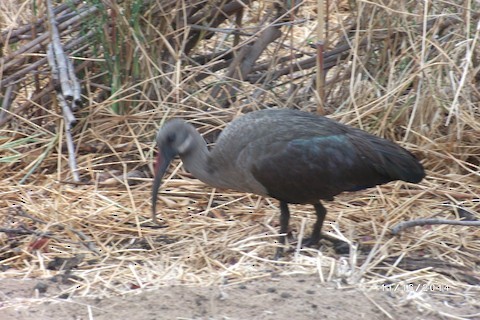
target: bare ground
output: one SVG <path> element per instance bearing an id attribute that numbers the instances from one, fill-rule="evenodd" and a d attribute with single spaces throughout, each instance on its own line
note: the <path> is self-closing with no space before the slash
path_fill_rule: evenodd
<path id="1" fill-rule="evenodd" d="M 60 291 L 60 286 L 48 280 L 16 280 L 4 279 L 0 281 L 0 318 L 4 320 L 23 319 L 137 319 L 299 319 L 447 319 L 467 317 L 472 318 L 480 315 L 480 307 L 467 304 L 447 298 L 451 293 L 448 289 L 443 292 L 437 291 L 408 292 L 403 288 L 389 289 L 381 286 L 367 289 L 351 288 L 340 289 L 338 285 L 333 283 L 320 284 L 316 275 L 300 275 L 289 277 L 275 277 L 260 279 L 240 284 L 209 287 L 171 286 L 151 291 L 138 289 L 132 294 L 102 298 L 94 297 L 55 297 Z"/>

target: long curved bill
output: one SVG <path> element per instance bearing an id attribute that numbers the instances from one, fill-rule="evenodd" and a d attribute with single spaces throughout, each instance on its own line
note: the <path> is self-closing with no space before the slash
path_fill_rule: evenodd
<path id="1" fill-rule="evenodd" d="M 164 175 L 168 167 L 174 156 L 169 152 L 165 152 L 164 150 L 160 149 L 158 154 L 156 158 L 154 173 L 154 178 L 152 192 L 152 219 L 154 223 L 158 223 L 156 215 L 156 206 L 158 193 L 162 178 Z"/>

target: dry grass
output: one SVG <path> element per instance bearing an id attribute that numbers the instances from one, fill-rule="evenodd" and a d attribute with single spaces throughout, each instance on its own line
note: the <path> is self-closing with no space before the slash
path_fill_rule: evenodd
<path id="1" fill-rule="evenodd" d="M 272 261 L 277 235 L 278 204 L 271 199 L 224 190 L 213 190 L 185 173 L 178 161 L 163 181 L 160 198 L 162 228 L 152 224 L 150 214 L 151 163 L 153 158 L 155 129 L 167 118 L 179 116 L 192 121 L 209 139 L 243 111 L 273 106 L 316 110 L 316 97 L 312 93 L 311 70 L 294 72 L 266 85 L 262 82 L 249 83 L 232 78 L 238 89 L 228 108 L 206 97 L 223 79 L 224 73 L 212 73 L 201 80 L 196 77 L 220 60 L 192 66 L 184 60 L 160 60 L 154 52 L 163 46 L 129 41 L 141 71 L 141 78 L 126 80 L 108 97 L 101 94 L 93 65 L 84 71 L 85 107 L 77 113 L 80 122 L 74 128 L 77 161 L 84 183 L 72 185 L 64 143 L 62 115 L 50 103 L 33 105 L 29 113 L 18 113 L 0 129 L 1 175 L 0 191 L 1 229 L 26 230 L 26 234 L 0 233 L 2 277 L 49 277 L 62 272 L 47 268 L 54 259 L 77 257 L 79 263 L 72 270 L 74 285 L 65 285 L 65 293 L 85 295 L 124 293 L 140 288 L 154 288 L 171 284 L 203 285 L 240 282 L 273 274 L 318 273 L 320 281 L 339 281 L 339 286 L 358 285 L 376 289 L 383 284 L 433 284 L 450 287 L 446 300 L 471 304 L 478 295 L 480 238 L 478 228 L 443 225 L 410 229 L 397 237 L 390 236 L 390 228 L 400 221 L 433 217 L 453 219 L 466 210 L 478 219 L 480 208 L 480 113 L 478 8 L 466 8 L 471 2 L 433 2 L 428 9 L 401 1 L 387 1 L 380 5 L 358 0 L 353 8 L 342 2 L 332 2 L 329 14 L 329 46 L 347 38 L 353 49 L 327 73 L 327 114 L 337 120 L 399 142 L 420 157 L 427 170 L 427 178 L 417 186 L 398 182 L 360 192 L 342 195 L 326 205 L 329 212 L 324 230 L 361 245 L 364 249 L 353 246 L 349 256 L 339 258 L 327 244 L 318 250 L 297 248 L 283 261 Z M 278 52 L 292 48 L 314 56 L 306 41 L 315 37 L 314 1 L 304 1 L 296 18 L 300 22 L 275 43 L 271 44 L 261 60 L 266 63 Z M 291 227 L 294 238 L 302 238 L 315 219 L 309 206 L 296 206 L 292 212 Z M 192 48 L 192 55 L 231 45 L 231 40 L 220 33 Z M 270 6 L 263 2 L 245 10 L 245 26 L 253 25 L 261 15 L 255 6 Z M 12 5 L 3 15 L 2 29 L 18 23 L 4 18 L 17 15 L 21 7 Z M 30 91 L 18 88 L 17 103 L 30 99 Z M 156 29 L 145 22 L 144 37 Z M 255 31 L 241 39 L 247 42 L 256 37 Z M 155 33 L 151 38 L 159 42 L 165 34 Z M 126 183 L 126 175 L 133 176 L 134 183 Z M 46 233 L 49 237 L 45 247 L 41 248 Z M 119 104 L 123 112 L 111 111 Z M 78 60 L 94 57 L 77 56 Z"/>

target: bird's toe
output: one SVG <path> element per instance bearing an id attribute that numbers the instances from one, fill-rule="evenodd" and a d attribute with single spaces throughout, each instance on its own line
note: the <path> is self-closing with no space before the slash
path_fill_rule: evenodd
<path id="1" fill-rule="evenodd" d="M 313 247 L 318 246 L 320 238 L 317 238 L 311 237 L 309 238 L 308 238 L 303 241 L 302 242 L 302 247 Z"/>
<path id="2" fill-rule="evenodd" d="M 338 240 L 334 241 L 336 242 L 332 242 L 333 246 L 334 249 L 337 254 L 349 254 L 350 250 L 350 247 L 348 243 L 344 241 Z"/>
<path id="3" fill-rule="evenodd" d="M 302 242 L 302 246 L 305 247 L 313 247 L 318 246 L 320 240 L 323 239 L 328 241 L 332 243 L 334 249 L 337 254 L 348 254 L 350 250 L 350 247 L 348 243 L 330 236 L 328 235 L 322 234 L 318 237 L 313 236 L 311 237 L 306 239 Z"/>

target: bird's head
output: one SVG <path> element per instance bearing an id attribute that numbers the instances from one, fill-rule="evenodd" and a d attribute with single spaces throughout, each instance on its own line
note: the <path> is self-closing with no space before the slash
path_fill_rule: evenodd
<path id="1" fill-rule="evenodd" d="M 161 180 L 173 158 L 178 155 L 182 156 L 188 153 L 193 147 L 193 133 L 195 130 L 193 126 L 182 120 L 175 119 L 168 122 L 158 131 L 156 138 L 156 143 L 158 151 L 154 168 L 154 179 L 152 193 L 152 213 L 153 221 L 157 223 L 156 216 L 156 206 L 158 190 L 161 184 Z"/>

